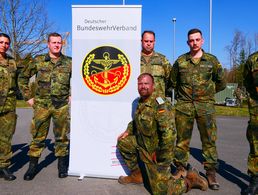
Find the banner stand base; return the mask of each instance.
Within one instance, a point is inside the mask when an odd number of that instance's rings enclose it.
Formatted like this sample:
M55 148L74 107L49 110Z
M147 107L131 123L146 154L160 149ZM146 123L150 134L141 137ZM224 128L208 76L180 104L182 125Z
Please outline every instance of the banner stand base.
M82 181L84 179L85 175L84 174L80 174L80 178L79 176L78 181Z

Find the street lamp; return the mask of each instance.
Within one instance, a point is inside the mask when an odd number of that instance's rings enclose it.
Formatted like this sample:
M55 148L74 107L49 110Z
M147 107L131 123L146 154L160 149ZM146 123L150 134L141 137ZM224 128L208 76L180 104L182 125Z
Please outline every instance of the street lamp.
M175 40L176 26L176 20L175 16L172 20L173 24L173 64L175 61L175 45L176 41ZM173 88L172 90L172 103L173 107L175 103L175 92Z
M210 36L209 45L209 53L211 53L212 45L212 0L210 0L210 27L209 32L210 30L209 34Z
M173 25L173 64L175 60L175 41L176 43L175 39L176 27L176 18L174 18L172 19Z

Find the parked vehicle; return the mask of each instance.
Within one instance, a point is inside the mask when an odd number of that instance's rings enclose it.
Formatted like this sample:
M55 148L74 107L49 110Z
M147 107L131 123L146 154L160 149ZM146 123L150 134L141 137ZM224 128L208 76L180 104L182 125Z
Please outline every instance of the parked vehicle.
M226 106L230 106L235 107L233 106L238 106L237 101L235 98L226 98L225 100L225 104Z

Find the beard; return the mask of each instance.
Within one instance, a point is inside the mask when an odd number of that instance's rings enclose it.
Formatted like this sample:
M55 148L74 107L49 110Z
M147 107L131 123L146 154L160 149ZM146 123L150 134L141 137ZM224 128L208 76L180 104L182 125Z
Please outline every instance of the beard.
M147 89L142 89L138 91L140 92L139 93L141 97L145 99L151 95L150 91Z

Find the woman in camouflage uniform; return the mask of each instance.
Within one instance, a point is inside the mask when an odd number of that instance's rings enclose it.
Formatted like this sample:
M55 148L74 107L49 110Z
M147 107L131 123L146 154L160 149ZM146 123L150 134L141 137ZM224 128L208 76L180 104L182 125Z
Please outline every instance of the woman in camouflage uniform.
M0 127L1 125L0 132L0 173L3 178L10 181L17 178L12 174L8 168L12 162L10 160L12 156L11 146L11 142L13 135L15 131L16 123L17 116L15 111L16 109L16 97L15 93L16 87L16 64L13 58L6 53L10 46L10 41L11 43L10 37L6 34L0 32Z

